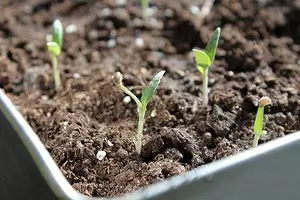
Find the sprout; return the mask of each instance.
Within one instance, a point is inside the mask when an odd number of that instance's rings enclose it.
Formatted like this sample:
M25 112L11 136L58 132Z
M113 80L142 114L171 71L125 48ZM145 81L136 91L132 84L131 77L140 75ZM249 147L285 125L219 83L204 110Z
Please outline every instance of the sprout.
M60 55L62 47L63 41L63 28L61 23L60 20L55 20L53 24L52 39L52 41L47 43L48 52L49 52L52 58L53 75L54 77L55 89L57 92L61 90L61 86L60 71L58 65L58 61L57 57Z
M268 97L262 97L259 101L259 106L257 111L256 118L254 124L254 133L255 135L253 143L253 147L255 147L259 144L258 143L260 136L265 135L267 132L263 130L263 125L264 111L264 107L271 104L271 99Z
M195 56L195 60L197 65L197 69L202 73L203 77L203 100L205 107L208 103L208 89L207 91L208 85L208 71L209 67L213 64L215 57L216 51L218 44L221 29L218 27L214 32L208 43L206 47L203 51L198 49L193 49L194 54Z
M150 0L140 0L140 5L142 9L143 15L144 20L146 17L147 19L147 8L148 10Z
M146 109L147 109L147 106L151 99L159 84L161 79L165 72L166 71L160 71L160 72L156 74L149 84L148 86L143 89L141 98L140 100L129 90L124 86L122 80L123 80L123 76L120 72L116 72L114 76L112 77L115 84L124 92L128 95L136 102L138 109L138 114L139 118L138 122L138 126L135 145L137 154L140 155L141 151L141 143L143 135L143 127Z

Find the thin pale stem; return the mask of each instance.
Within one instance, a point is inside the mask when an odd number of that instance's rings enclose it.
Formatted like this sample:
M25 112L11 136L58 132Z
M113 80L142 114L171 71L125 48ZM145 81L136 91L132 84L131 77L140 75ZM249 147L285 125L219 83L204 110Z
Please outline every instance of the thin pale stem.
M123 92L130 96L136 103L138 107L138 108L142 106L142 104L138 98L128 89L121 83L119 84L117 84Z
M254 148L258 146L258 142L260 137L259 134L255 134L253 142L253 146Z
M140 155L141 151L142 142L143 132L144 119L145 117L146 107L147 106L143 105L142 106L138 108L139 116L138 124L138 128L136 138L136 144L135 142L136 150L137 154Z
M203 94L203 101L205 106L209 105L208 104L208 69L210 68L206 68L205 70L204 68L203 75L203 92L202 90Z
M58 93L61 89L61 84L60 71L58 65L58 60L56 56L52 56L52 60L53 72L55 87L55 89Z

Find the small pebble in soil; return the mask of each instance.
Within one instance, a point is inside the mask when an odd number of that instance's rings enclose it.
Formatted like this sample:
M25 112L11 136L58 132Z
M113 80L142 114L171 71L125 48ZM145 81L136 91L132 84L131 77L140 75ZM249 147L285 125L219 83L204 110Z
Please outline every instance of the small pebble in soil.
M90 31L89 31L87 36L89 40L92 40L90 41L95 40L98 38L98 34L97 30L92 30Z
M133 26L136 27L141 27L143 24L143 20L142 20L139 18L134 18L133 21Z
M118 156L123 159L127 158L128 156L128 152L124 149L119 149L117 152L117 156Z
M168 8L164 10L164 16L167 17L172 18L174 15L174 13L172 9L171 9Z
M131 100L130 96L125 96L123 100L124 103L127 104L131 102Z
M68 125L68 121L64 121L63 124L63 129L66 130Z
M110 31L110 37L117 37L117 31L114 29Z
M133 180L135 176L135 172L131 170L127 170L127 171L122 172L114 177L113 179L114 179L116 183L120 185L125 185L123 186L127 185L128 181Z
M110 140L106 139L105 139L107 144L109 147L113 147L113 144Z
M118 9L114 9L112 15L117 18L117 20L124 25L128 24L127 23L130 19L131 18L130 15L126 9L120 8L116 8Z
M228 74L228 76L232 77L234 74L234 72L233 71L229 71Z
M199 14L200 10L198 6L193 5L192 7L191 5L189 9L191 13L195 15Z
M173 160L174 161L179 161L183 159L183 156L181 152L175 148L168 148L164 153L165 158L168 158Z
M156 6L151 7L147 8L146 12L147 14L146 13L147 17L151 17L157 15L158 10Z
M179 69L174 69L172 70L180 76L183 77L185 76L185 72L183 70Z
M156 116L157 114L157 113L156 109L153 109L150 114L150 115L152 118Z
M50 118L52 116L50 112L47 112L46 116L48 117L46 118Z
M81 78L81 75L78 73L74 73L73 76L74 79L77 79Z
M65 28L65 32L69 34L77 32L77 26L75 24L71 24L69 25Z
M122 6L126 5L127 1L128 0L116 0L116 6Z
M23 12L26 14L31 14L33 9L31 5L25 5L23 8Z
M215 83L216 81L216 79L212 78L209 79L209 84L211 85Z
M205 132L207 133L204 133L203 137L208 140L212 138L212 134L209 132Z
M52 40L52 35L50 34L46 34L45 38L46 42L51 42Z
M107 21L105 24L105 28L108 30L110 30L114 29L114 23L111 21Z
M147 68L143 67L142 66L140 71L142 72L140 73L146 75L148 72Z
M135 45L140 48L143 48L145 44L143 39L139 37L135 39Z
M163 29L164 24L162 23L164 22L158 21L158 20L154 18L150 18L148 24L147 24L149 28L160 30Z
M107 47L110 48L114 48L116 45L116 40L114 39L109 39L107 42Z
M103 8L105 9L101 10L100 15L102 17L107 17L111 15L112 13L111 9L109 8Z
M96 158L100 161L102 161L106 155L106 152L104 151L98 151L96 155Z
M49 97L46 95L42 95L41 98L44 102L45 101L49 100Z

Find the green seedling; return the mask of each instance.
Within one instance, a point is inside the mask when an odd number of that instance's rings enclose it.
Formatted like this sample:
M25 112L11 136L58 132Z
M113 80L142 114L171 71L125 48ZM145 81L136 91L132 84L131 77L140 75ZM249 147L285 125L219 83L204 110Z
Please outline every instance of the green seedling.
M203 100L205 107L208 103L208 72L209 68L213 63L215 58L216 50L217 48L220 35L221 29L218 27L214 32L207 45L204 50L194 49L193 50L195 57L196 64L199 71L203 76Z
M142 9L143 15L144 20L146 17L147 19L147 10L149 6L150 2L150 0L140 0L140 5Z
M140 155L141 151L141 147L143 134L143 129L145 114L147 107L147 106L151 99L159 84L161 79L165 72L166 71L160 71L159 73L154 76L154 77L148 85L148 86L143 89L141 99L139 100L128 88L123 85L123 77L121 73L117 71L113 77L114 82L122 91L128 95L136 102L138 109L138 118L139 116L138 123L138 127L136 137L135 145L137 154Z
M61 89L61 84L60 71L58 65L58 57L60 54L62 49L63 39L63 27L61 22L59 21L61 20L55 20L53 24L52 39L52 41L47 43L48 52L50 53L52 60L53 73L55 86L55 89L58 93Z
M266 132L267 131L263 130L263 125L264 111L264 107L271 104L271 99L268 97L263 97L259 100L259 104L255 120L254 125L254 134L255 134L253 143L253 147L257 147L259 139L261 136L266 134Z

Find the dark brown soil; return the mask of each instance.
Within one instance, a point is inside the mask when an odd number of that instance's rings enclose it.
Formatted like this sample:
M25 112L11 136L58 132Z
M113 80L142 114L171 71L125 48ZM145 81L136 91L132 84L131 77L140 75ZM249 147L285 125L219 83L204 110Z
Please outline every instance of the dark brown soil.
M152 6L157 6L154 16L147 21L141 21L141 12L135 0L128 0L126 6L115 5L115 0L93 1L49 1L24 1L2 0L0 16L0 87L4 89L39 136L73 187L86 195L97 196L112 196L124 194L221 158L251 147L253 136L252 128L256 110L257 101L261 96L269 95L274 104L266 109L265 128L269 133L260 142L265 142L300 129L300 31L300 5L299 0L216 0L210 14L201 25L198 16L190 14L189 7L193 5L201 6L201 0L152 0ZM143 86L160 70L166 70L160 88L149 105L144 132L142 155L140 159L134 152L134 138L137 122L136 106L133 101L126 103L122 102L126 95L112 84L111 77L115 71L121 71L124 75L124 84L130 87L135 94L140 94ZM51 31L51 24L57 16L61 19L65 27L71 24L77 25L77 32L65 35L64 48L60 60L64 90L58 94L54 93L50 58L45 47L45 35ZM195 66L191 52L192 47L203 47L217 25L223 27L215 64L211 68L209 76L210 104L207 109L202 106L201 77ZM101 161L96 158L97 151L106 151L106 156ZM144 47L138 47L135 42L140 36L144 41Z

